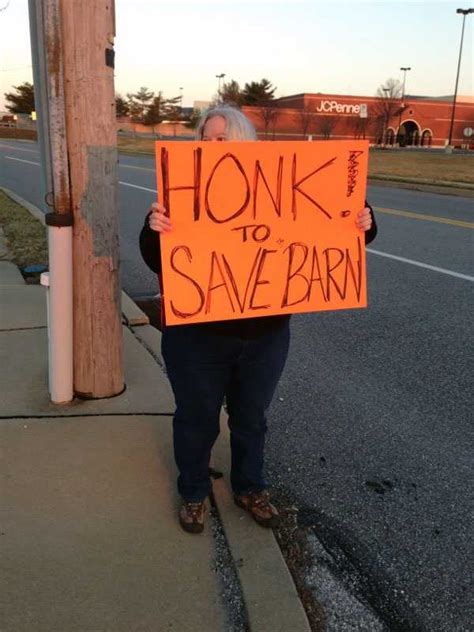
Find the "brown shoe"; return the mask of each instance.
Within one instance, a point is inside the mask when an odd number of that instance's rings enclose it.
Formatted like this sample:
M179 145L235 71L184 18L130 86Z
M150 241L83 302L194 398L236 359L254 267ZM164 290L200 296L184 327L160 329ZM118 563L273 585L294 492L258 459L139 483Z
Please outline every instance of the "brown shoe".
M204 524L205 506L204 502L191 502L183 501L179 513L179 521L181 526L186 532L194 534L202 533L204 528Z
M253 492L243 495L234 495L234 501L236 505L249 512L257 523L264 527L273 528L278 525L280 518L279 512L274 505L270 503L268 491L264 490L260 492Z

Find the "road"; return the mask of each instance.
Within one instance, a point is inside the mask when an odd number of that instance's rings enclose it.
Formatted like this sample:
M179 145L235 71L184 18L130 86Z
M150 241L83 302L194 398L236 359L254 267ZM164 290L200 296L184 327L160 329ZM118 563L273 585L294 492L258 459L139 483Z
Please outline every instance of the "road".
M368 196L378 213L379 237L368 249L369 310L298 315L292 318L292 345L287 365L271 409L267 464L270 483L299 507L299 522L313 530L338 561L341 574L357 576L362 595L391 629L406 632L468 632L474 620L470 567L472 558L472 363L469 344L472 339L473 285L473 199L371 185ZM147 206L154 200L156 186L152 158L121 155L119 164L122 274L124 289L134 297L156 293L156 280L140 260L136 241ZM0 140L0 183L40 206L39 160L36 145Z

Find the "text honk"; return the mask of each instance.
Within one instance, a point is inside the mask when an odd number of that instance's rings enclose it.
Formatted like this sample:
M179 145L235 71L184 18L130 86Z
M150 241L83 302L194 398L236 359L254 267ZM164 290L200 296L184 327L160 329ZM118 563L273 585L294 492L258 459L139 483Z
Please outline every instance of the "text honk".
M365 238L356 226L356 213L364 207L367 171L368 145L367 141L270 142L172 142L156 144L158 188L160 201L168 210L174 229L161 236L163 280L163 296L166 324L170 325L291 313L366 307Z

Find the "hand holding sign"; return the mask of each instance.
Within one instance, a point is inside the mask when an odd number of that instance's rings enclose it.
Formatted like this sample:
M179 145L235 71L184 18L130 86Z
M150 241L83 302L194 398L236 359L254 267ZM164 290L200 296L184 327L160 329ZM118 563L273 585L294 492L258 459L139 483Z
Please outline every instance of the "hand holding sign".
M149 209L150 217L150 228L157 232L168 232L172 229L172 225L169 219L167 210L159 203L153 203ZM367 231L372 227L372 219L369 207L367 207L357 213L356 225L360 230Z
M367 207L358 212L356 222L357 228L365 232L371 228L372 224L372 218L370 209Z
M163 234L161 245L166 324L179 324L297 312L365 307L366 297L364 239L360 232L370 227L370 214L360 210L364 205L367 167L368 143L364 141L331 141L319 143L294 142L156 143L160 201L149 225Z
M151 229L157 232L169 232L172 228L171 222L168 216L168 212L162 205L158 203L154 203L151 207L149 212L151 213L150 218L149 224Z

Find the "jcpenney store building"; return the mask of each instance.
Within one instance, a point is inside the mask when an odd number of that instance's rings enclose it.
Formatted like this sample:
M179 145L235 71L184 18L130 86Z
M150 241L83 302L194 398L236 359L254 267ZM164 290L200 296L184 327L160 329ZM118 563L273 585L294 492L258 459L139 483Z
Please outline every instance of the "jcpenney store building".
M328 138L339 139L365 138L374 144L433 147L443 147L447 144L452 112L452 97L443 98L407 97L403 99L386 100L375 97L359 97L319 94L301 94L273 100L270 108L244 107L244 111L255 124L260 138L299 139L311 135L316 139ZM461 97L457 99L452 139L454 146L474 148L474 97Z

